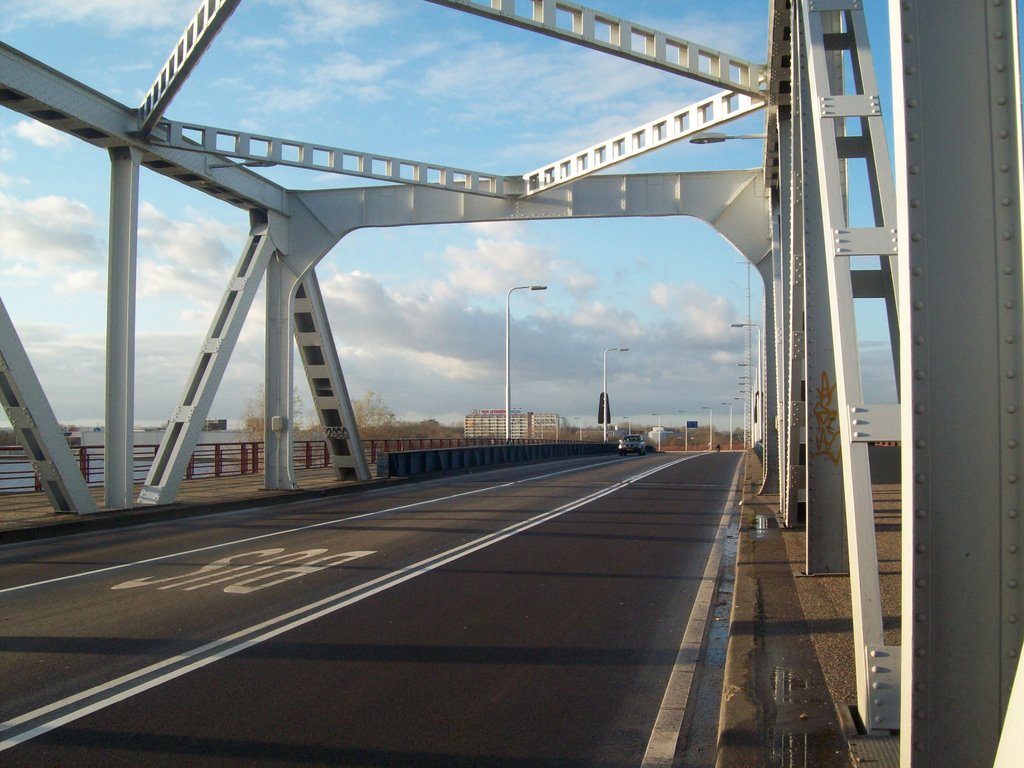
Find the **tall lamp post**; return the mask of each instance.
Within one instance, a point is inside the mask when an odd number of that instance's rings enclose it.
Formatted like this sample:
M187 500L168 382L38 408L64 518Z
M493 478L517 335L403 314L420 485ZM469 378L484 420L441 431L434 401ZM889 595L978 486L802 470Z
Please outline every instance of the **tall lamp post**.
M720 404L723 406L728 406L729 410L730 418L729 425L730 423L729 434L729 450L732 451L733 449L733 404L724 402Z
M657 435L658 433L658 452L661 452L662 445L661 441L662 437L661 415L656 413L651 415L658 418Z
M506 298L506 309L505 318L506 322L505 337L505 441L511 441L510 409L511 405L510 382L510 298L513 291L527 289L533 291L546 290L547 286L539 285L513 287L508 290Z
M713 449L714 438L713 437L714 430L713 423L713 408L710 406L702 406L702 410L704 409L709 410L709 440L708 449L709 451Z
M607 358L608 352L628 352L630 348L609 348L604 350L603 357L603 382L601 406L603 410L601 421L603 422L603 442L607 443L607 433L610 410L608 402L607 381Z
M683 414L684 426L684 451L689 451L688 442L688 423L686 417L686 410L678 410L677 413Z
M756 385L752 388L750 409L751 407L751 439L752 443L764 436L759 434L755 436L754 421L754 409L756 404L761 396L762 388L761 365L763 354L761 346L761 329L759 325L755 323L732 323L730 327L739 328L743 328L747 327L752 328L757 332L756 346L757 350L757 364L755 368L756 374ZM749 358L746 365L750 365ZM758 425L760 428L760 421Z

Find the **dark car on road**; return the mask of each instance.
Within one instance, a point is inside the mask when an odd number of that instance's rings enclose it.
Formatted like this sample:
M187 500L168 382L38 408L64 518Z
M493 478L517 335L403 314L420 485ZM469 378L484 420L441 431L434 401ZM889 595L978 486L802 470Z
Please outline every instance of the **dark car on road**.
M635 453L641 456L645 455L646 451L646 444L643 436L638 434L628 434L620 438L618 448L619 455L623 456L629 453Z

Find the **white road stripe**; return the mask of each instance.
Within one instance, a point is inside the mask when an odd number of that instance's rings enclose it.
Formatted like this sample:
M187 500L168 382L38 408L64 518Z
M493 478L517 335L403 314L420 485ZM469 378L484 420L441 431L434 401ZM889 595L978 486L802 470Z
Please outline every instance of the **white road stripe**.
M145 691L232 655L436 569L586 505L689 458L685 457L652 468L552 510L486 535L359 585L293 610L187 652L170 658L23 714L0 724L0 732L12 731L0 744L3 751Z
M658 715L640 768L656 768L664 766L672 766L697 666L706 626L717 586L723 541L729 526L729 519L735 514L739 477L743 465L741 460L732 481L732 489L720 519L716 536L683 636L676 660L669 678Z
M390 513L443 502L462 497L510 487L517 484L533 482L568 473L584 471L600 465L591 464L581 467L577 467L476 489L433 499L429 499L375 511L273 532L160 556L106 567L0 589L0 595L26 589L156 562L270 538L367 518ZM307 499L293 504L310 504ZM248 512L254 510L242 510Z

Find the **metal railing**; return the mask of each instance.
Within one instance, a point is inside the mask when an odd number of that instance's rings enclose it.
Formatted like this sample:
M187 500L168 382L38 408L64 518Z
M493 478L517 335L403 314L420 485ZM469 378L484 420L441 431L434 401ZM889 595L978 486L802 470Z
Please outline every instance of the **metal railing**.
M186 468L185 480L260 474L264 467L264 445L262 441L231 443L198 443ZM363 440L363 447L371 472L375 476L379 458L388 453L417 450L505 444L505 440L496 438L392 438L386 439ZM20 446L0 446L0 493L24 493L42 490L39 478ZM105 470L105 450L103 445L72 446L70 450L88 486L98 487L103 485ZM330 468L331 461L326 442L322 440L296 440L293 444L293 466L297 470ZM140 444L133 448L133 481L144 482L159 446L155 444ZM532 440L511 440L515 444L532 444L570 441Z

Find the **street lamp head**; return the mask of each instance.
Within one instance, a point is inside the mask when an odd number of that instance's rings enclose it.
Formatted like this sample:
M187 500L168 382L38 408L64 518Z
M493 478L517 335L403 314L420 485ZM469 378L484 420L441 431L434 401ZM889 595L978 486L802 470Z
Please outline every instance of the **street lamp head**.
M630 349L628 348L618 348L617 352L618 351L623 352L630 351Z
M530 286L530 290L535 291L544 290L548 289L546 285L532 285L534 286Z
M702 145L724 142L728 140L745 139L763 139L767 137L763 134L730 135L720 132L712 132L708 131L688 140L693 144Z
M746 327L747 323L733 323L732 322L731 327L735 328L739 328Z

